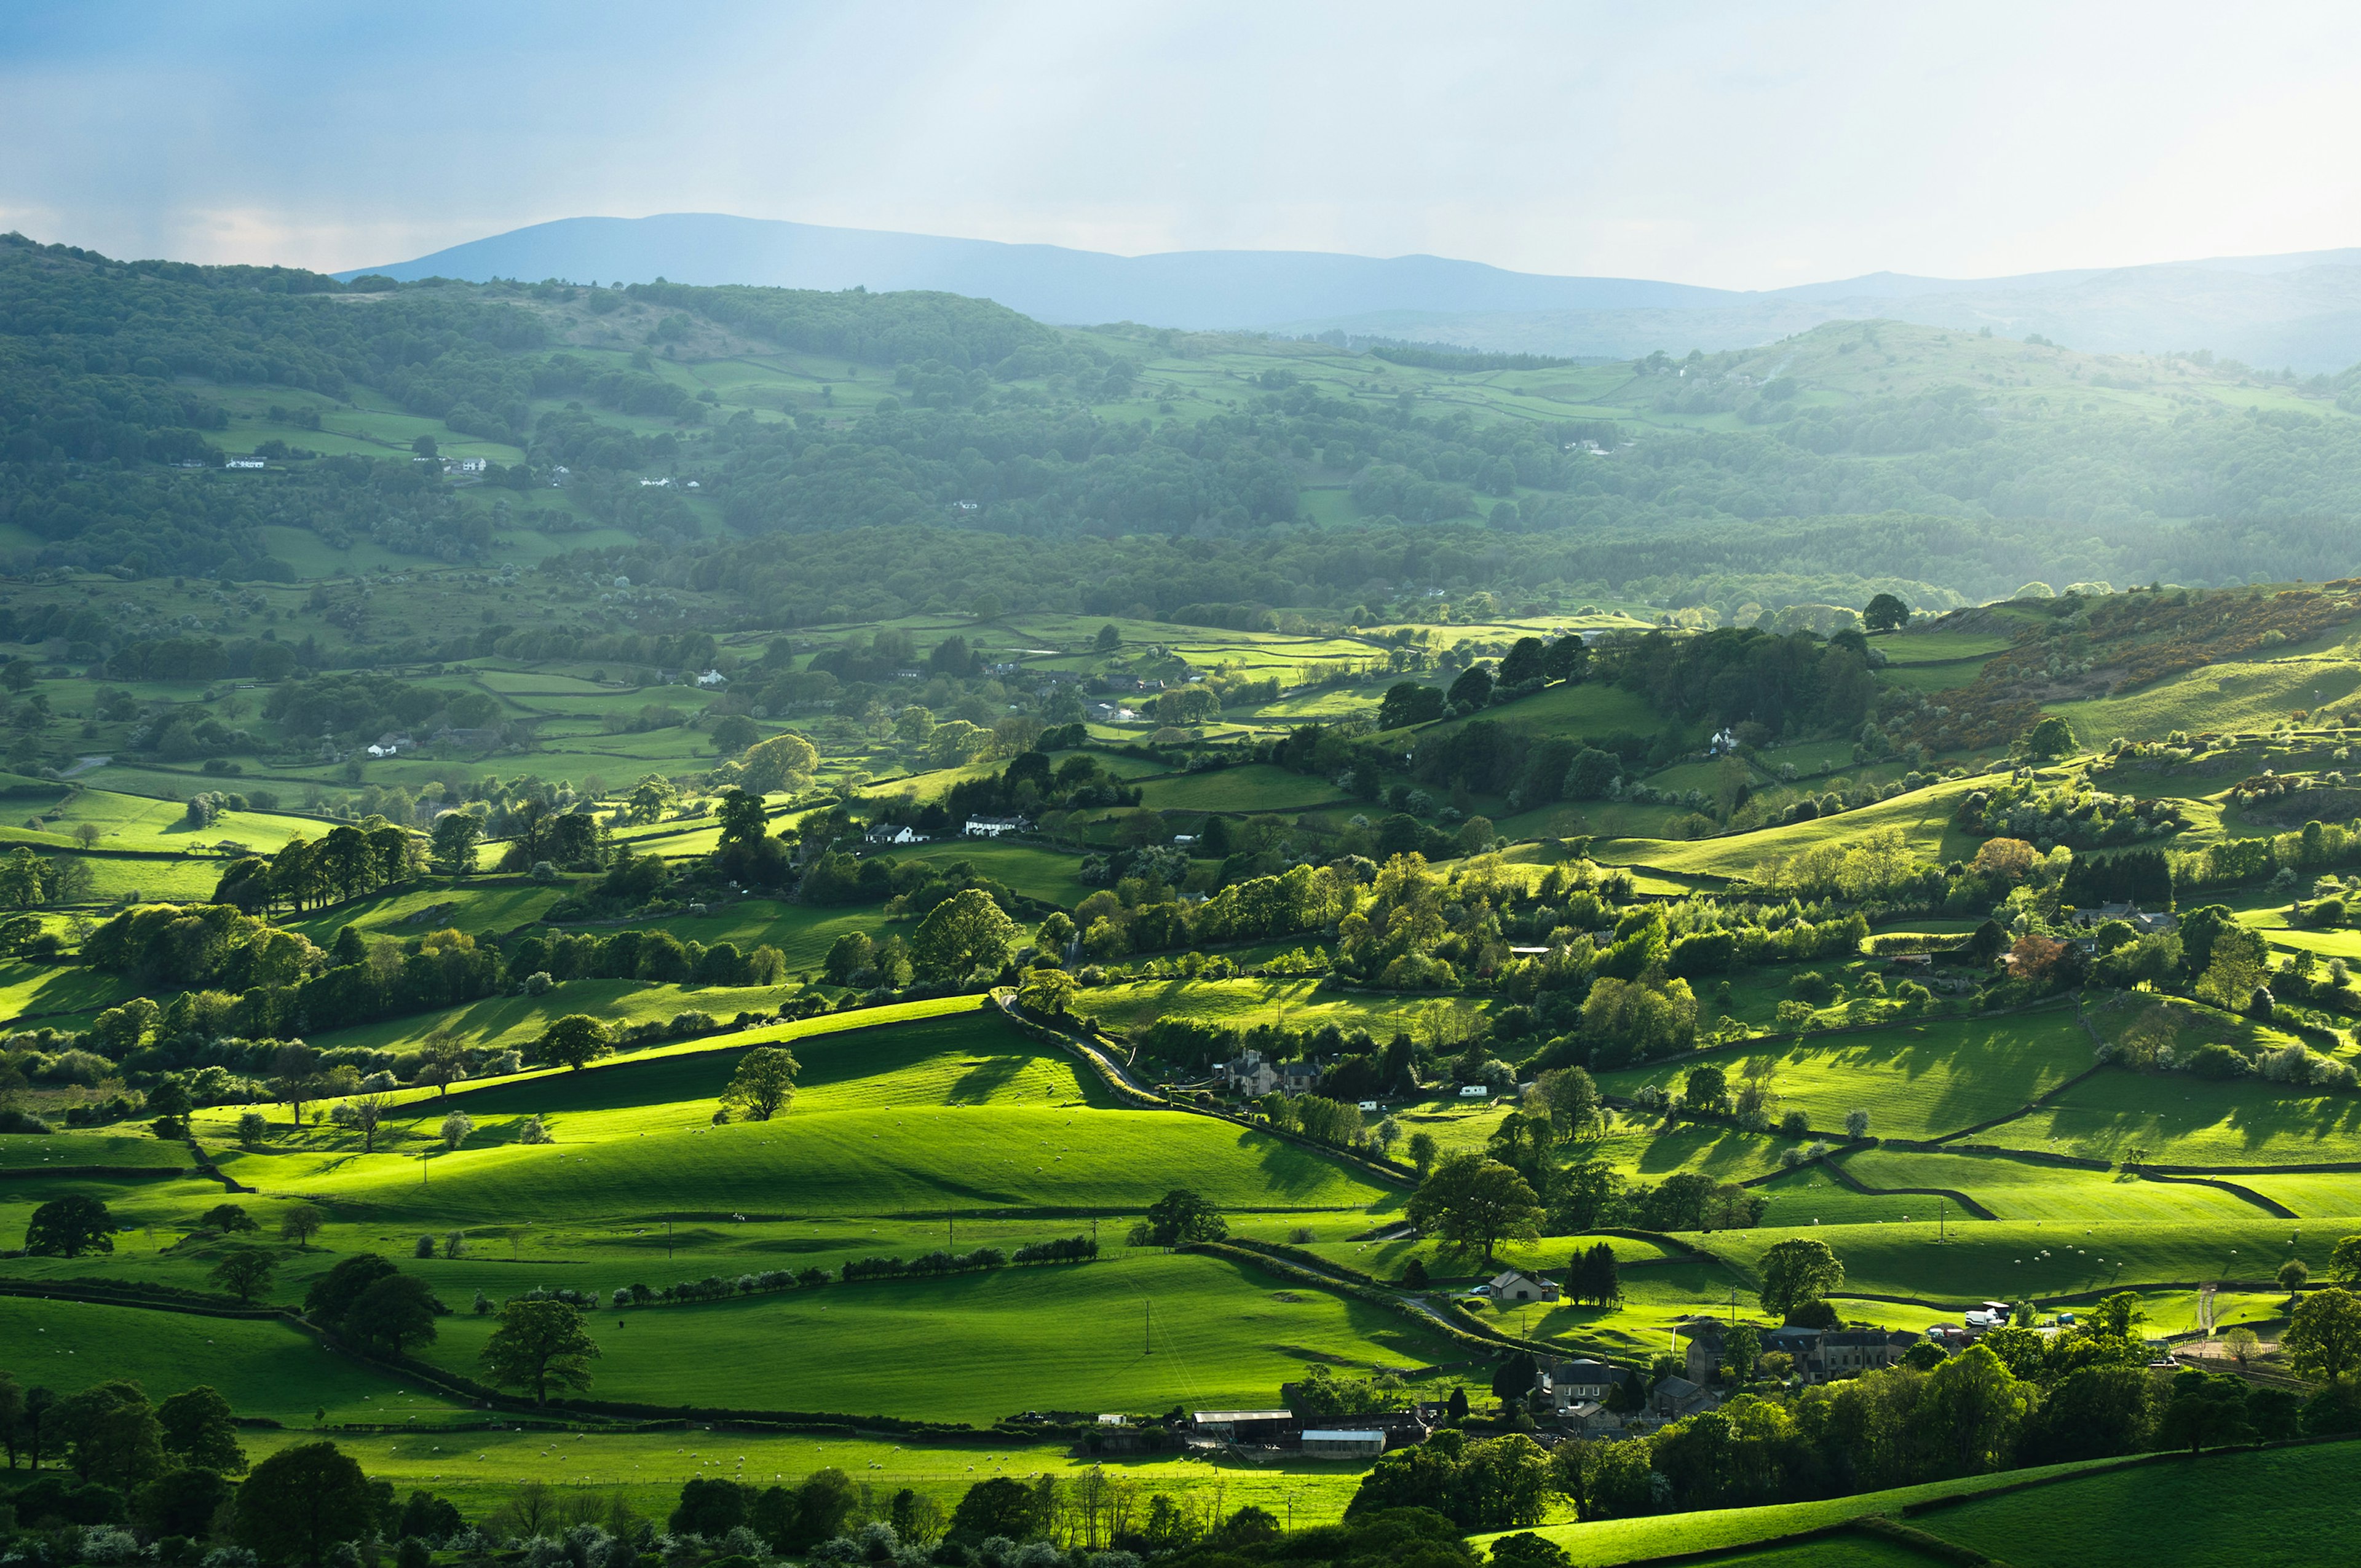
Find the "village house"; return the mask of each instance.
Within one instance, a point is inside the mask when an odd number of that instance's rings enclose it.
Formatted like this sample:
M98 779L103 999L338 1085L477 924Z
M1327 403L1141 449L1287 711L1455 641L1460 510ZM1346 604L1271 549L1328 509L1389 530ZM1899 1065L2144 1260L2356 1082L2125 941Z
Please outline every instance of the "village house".
M1603 1401L1612 1390L1619 1375L1609 1365L1589 1358L1572 1358L1541 1368L1539 1387L1561 1411L1582 1401Z
M1822 1329L1787 1325L1759 1330L1762 1353L1781 1353L1790 1357L1796 1371L1808 1383L1823 1383L1895 1365L1921 1335L1906 1332L1869 1329ZM1684 1369L1690 1381L1708 1384L1726 1363L1725 1324L1707 1318L1684 1326L1676 1332L1686 1340Z
M879 823L870 827L863 834L864 843L873 846L904 846L931 841L928 837L912 827L889 823Z
M1020 817L977 817L965 819L962 831L968 837L994 838L1025 830L1029 825L1027 819Z
M1496 1302L1556 1301L1561 1292L1557 1286L1544 1277L1516 1269L1510 1269L1500 1273L1477 1288Z
M1258 1098L1272 1091L1278 1085L1278 1074L1275 1067L1264 1059L1259 1052L1249 1050L1235 1059L1217 1064L1213 1069L1214 1078L1230 1091L1250 1098Z

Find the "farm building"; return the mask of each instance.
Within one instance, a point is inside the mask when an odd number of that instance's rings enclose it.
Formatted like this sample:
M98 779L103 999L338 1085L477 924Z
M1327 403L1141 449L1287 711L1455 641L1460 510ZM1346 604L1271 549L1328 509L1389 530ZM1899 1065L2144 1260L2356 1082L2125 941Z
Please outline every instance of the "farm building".
M1308 1457L1339 1459L1374 1459L1384 1453L1387 1444L1387 1433L1375 1430L1304 1430L1301 1439L1302 1453Z
M1283 1409L1204 1410L1191 1413L1191 1435L1225 1442L1268 1445L1282 1442L1295 1436L1301 1429L1293 1411Z

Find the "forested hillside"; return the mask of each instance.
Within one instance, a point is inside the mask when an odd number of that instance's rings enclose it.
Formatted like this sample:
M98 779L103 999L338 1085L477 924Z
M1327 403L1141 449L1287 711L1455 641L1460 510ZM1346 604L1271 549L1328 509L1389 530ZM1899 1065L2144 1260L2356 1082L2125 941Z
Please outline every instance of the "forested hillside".
M0 546L12 565L283 581L326 572L357 542L444 564L536 560L572 546L601 573L752 587L766 617L900 613L928 596L884 587L899 561L956 554L1009 605L1091 610L1226 599L1334 607L1430 587L1625 597L1669 609L1856 601L1889 587L1927 609L2004 595L2027 580L2224 583L2335 576L2361 565L2339 521L2356 505L2361 433L2342 378L2301 382L2197 356L2123 358L1888 323L1837 323L1758 351L1590 367L1121 328L1069 332L955 295L355 280L269 269L131 263L12 237L0 249ZM767 582L778 531L843 534L792 581Z

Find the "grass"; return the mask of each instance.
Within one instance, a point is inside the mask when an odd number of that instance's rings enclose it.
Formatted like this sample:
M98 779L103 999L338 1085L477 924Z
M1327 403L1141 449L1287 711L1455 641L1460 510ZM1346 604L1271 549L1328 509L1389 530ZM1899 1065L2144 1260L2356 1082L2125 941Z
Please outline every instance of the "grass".
M1922 1139L1951 1133L2015 1110L2092 1065L2092 1047L2070 1009L1992 1019L1899 1024L1852 1035L1718 1052L1709 1058L1736 1084L1745 1074L1763 1075L1778 1098L1774 1114L1801 1108L1817 1131L1840 1130L1850 1111L1867 1110L1873 1136ZM1677 1088L1694 1063L1686 1059L1672 1067L1646 1067L1601 1075L1600 1085L1608 1093L1630 1096L1648 1082Z
M1278 1279L1220 1258L1142 1252L1086 1265L1009 1269L939 1278L835 1286L695 1307L598 1314L591 1323L604 1354L596 1370L602 1397L666 1405L695 1403L749 1409L892 1413L981 1424L1029 1409L1098 1409L1262 1407L1312 1362L1413 1368L1461 1354L1404 1317L1322 1291L1283 1288ZM429 1358L459 1368L468 1364L490 1329L487 1319L448 1318ZM779 1356L780 1344L826 1345L826 1354Z
M1356 1208L1391 1194L1342 1166L1295 1146L1186 1113L1109 1111L1090 1104L1067 1058L1048 1057L998 1020L971 1014L839 1038L793 1036L806 1085L794 1108L777 1122L710 1125L729 1058L690 1051L454 1093L450 1104L478 1117L483 1130L461 1151L438 1157L422 1182L419 1160L406 1153L358 1154L347 1146L223 1154L223 1168L271 1194L302 1193L355 1214L426 1223L721 1213L878 1214L1020 1208L1126 1213L1171 1188L1190 1185L1226 1207ZM384 1142L395 1149L423 1147L446 1107L417 1099L414 1119ZM511 1141L530 1114L542 1114L557 1141L542 1146ZM749 1045L778 1035L768 1029L743 1037Z
M1262 812L1290 812L1336 804L1344 798L1332 781L1290 772L1269 764L1253 764L1153 780L1144 786L1142 805L1161 811L1244 814Z
M1642 864L1664 872L1747 877L1772 860L1789 858L1826 841L1850 842L1883 828L1898 828L1910 850L1924 858L1947 859L1961 849L1973 852L1949 825L1960 797L1993 782L1988 778L1970 778L1918 789L1873 806L1796 824L1685 844L1657 841L1618 839L1593 846L1592 855L1605 862Z
M1744 1508L1718 1509L1544 1527L1536 1532L1557 1543L1578 1568L1599 1568L1675 1553L1740 1547L1876 1513L1894 1514L1907 1505L1982 1489L1994 1484L1993 1476L1969 1476L1837 1498ZM2124 1462L2103 1460L2009 1473L2009 1479L2103 1471ZM2081 1481L2050 1489L2062 1497L2081 1491ZM1497 1533L1475 1538L1480 1547L1498 1538ZM1776 1555L1763 1555L1763 1562L1785 1563Z
M1845 1172L1866 1185L1882 1188L1935 1188L1967 1192L2003 1220L2078 1222L2096 1214L2111 1224L2201 1223L2257 1218L2263 1211L2231 1193L2207 1187L2144 1180L2135 1176L2031 1164L2000 1156L1872 1150L1839 1157ZM1927 1218L1926 1198L1900 1200ZM1896 1200L1872 1200L1890 1209Z
M10 1345L11 1369L25 1386L45 1385L62 1394L116 1377L137 1381L158 1400L203 1381L224 1389L241 1414L309 1423L315 1409L327 1409L332 1420L376 1420L388 1406L434 1420L464 1414L466 1407L441 1396L397 1395L398 1383L319 1347L314 1340L280 1322L200 1317L141 1309L0 1297L0 1342Z
M2026 1115L1979 1136L1983 1141L2012 1147L2042 1148L2084 1157L2120 1159L2136 1146L2154 1163L2210 1167L2261 1166L2339 1161L2354 1157L2356 1135L2361 1135L2361 1098L2350 1093L2308 1094L2299 1089L2253 1079L2221 1082L2178 1073L2143 1073L2112 1068Z
M1093 1466L1062 1443L1023 1444L1005 1437L991 1442L724 1432L694 1424L668 1431L566 1432L506 1429L464 1434L328 1432L373 1477L394 1481L398 1496L422 1486L452 1499L471 1520L493 1510L524 1481L541 1481L566 1494L588 1492L601 1508L618 1497L642 1516L661 1521L675 1505L686 1479L719 1475L760 1486L792 1484L822 1466L842 1469L883 1500L906 1486L937 1499L947 1515L971 1485L995 1475L1052 1475L1071 1485ZM1143 1495L1163 1491L1225 1514L1253 1502L1304 1526L1339 1519L1359 1481L1361 1467L1334 1462L1191 1458L1107 1459L1106 1475L1136 1484ZM320 1435L307 1431L247 1432L241 1437L252 1458Z
M1828 1243L1847 1268L1846 1290L1910 1298L1950 1308L1987 1299L2052 1298L2107 1289L2205 1280L2267 1280L2290 1255L2324 1256L2326 1248L2314 1237L2292 1243L2296 1223L2255 1214L2175 1224L2114 1223L2099 1211L2057 1222L2015 1221L1938 1224L1931 1213L1914 1211L1911 1223L1850 1225L1832 1234L1828 1227L1775 1227L1718 1233L1701 1245L1752 1276L1764 1252L1780 1242L1801 1234Z
M2323 1562L2323 1544L2348 1532L2352 1515L2351 1478L2356 1455L2347 1444L2212 1455L2193 1462L2147 1465L2078 1482L1962 1504L1912 1521L1939 1537L2025 1568L2089 1563L2092 1541L2104 1541L2113 1561L2157 1563L2232 1561L2257 1568L2304 1568Z
M1322 989L1318 981L1306 980L1175 980L1107 985L1086 990L1075 1004L1076 1011L1094 1017L1109 1030L1128 1031L1164 1016L1184 1016L1234 1027L1279 1022L1293 1029L1315 1028L1332 1023L1343 1030L1365 1029L1382 1041L1408 1024L1409 1017L1432 1004L1435 999L1340 992ZM1441 1003L1442 1007L1480 1017L1485 1004L1472 999L1463 1003Z
M2216 663L2160 681L2123 696L2045 706L2044 711L2063 716L2088 742L2100 743L2115 735L2139 741L2160 739L2173 730L2242 730L2273 727L2297 708L2342 707L2361 692L2361 663L2348 659L2290 660Z

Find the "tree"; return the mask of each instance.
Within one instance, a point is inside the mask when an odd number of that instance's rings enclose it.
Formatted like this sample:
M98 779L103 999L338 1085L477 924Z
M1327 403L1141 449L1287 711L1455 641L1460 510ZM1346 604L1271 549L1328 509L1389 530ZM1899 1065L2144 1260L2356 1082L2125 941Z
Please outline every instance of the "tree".
M756 1047L742 1056L721 1101L749 1120L767 1121L792 1102L796 1091L795 1079L800 1069L796 1058L782 1047Z
M1093 644L1095 650L1100 652L1111 652L1122 645L1122 635L1118 627L1110 622L1103 625L1095 635Z
M386 1115L397 1104L393 1097L384 1094L370 1094L347 1102L354 1113L356 1123L365 1135L365 1154L373 1154L375 1135Z
M72 1465L83 1480L127 1491L159 1475L167 1468L162 1430L156 1412L137 1383L115 1381L87 1388L64 1399L58 1409L57 1428L68 1444Z
M1706 1065L1688 1069L1686 1079L1683 1098L1684 1107L1689 1111L1708 1113L1727 1111L1730 1101L1726 1074L1719 1066Z
M760 740L760 730L752 719L743 715L727 715L714 722L709 734L717 754L726 757L734 757Z
M2019 742L2020 752L2029 761L2038 763L2053 762L2071 754L2077 747L2077 738L2069 721L2061 717L2053 715L2042 718L2027 730Z
M1225 1221L1213 1203L1191 1190L1173 1190L1149 1206L1143 1227L1149 1245L1174 1246L1197 1242L1222 1240L1228 1234Z
M423 1281L396 1273L375 1281L367 1288L343 1314L341 1331L366 1343L386 1344L395 1355L401 1354L405 1344L431 1343L438 1336L434 1320L439 1305Z
M1611 1244L1601 1242L1574 1255L1569 1263L1565 1293L1570 1300L1592 1302L1602 1307L1610 1307L1622 1299L1620 1278L1620 1266Z
M2283 1354L2298 1371L2333 1383L2361 1364L2361 1297L2339 1287L2312 1291L2297 1306L2280 1342Z
M377 1521L376 1498L358 1464L328 1442L320 1442L286 1448L261 1462L237 1491L235 1529L236 1539L268 1563L294 1563L318 1568L331 1547L369 1535Z
M201 1541L210 1532L214 1519L235 1495L235 1487L220 1472L207 1466L176 1468L154 1479L138 1492L132 1511L132 1520L143 1534L158 1538L179 1536Z
M26 1390L10 1373L0 1371L0 1448L5 1448L9 1470L15 1470L20 1441L28 1435L23 1430L27 1403Z
M2030 1387L2015 1377L1992 1350L1978 1343L1939 1365L1929 1374L1915 1418L1919 1421L1933 1452L1949 1451L1941 1469L1952 1475L1977 1475L2005 1466L2018 1430L2031 1406Z
M666 1530L675 1534L692 1534L716 1540L748 1521L748 1488L726 1477L694 1477L683 1484L679 1502L666 1520Z
M2278 1283L2292 1296L2301 1291L2310 1277L2309 1266L2301 1258L2290 1258L2280 1266L2275 1275Z
M1445 1156L1411 1198L1406 1213L1411 1223L1457 1247L1473 1249L1488 1261L1501 1239L1537 1239L1543 1211L1527 1180L1513 1169L1477 1153L1465 1152Z
M921 975L959 984L980 970L997 972L1018 929L985 891L969 887L936 906L920 924L911 941L912 959Z
M1899 630L1909 623L1911 612L1907 604L1893 594L1882 592L1873 597L1862 612L1863 626L1871 632L1888 632Z
M1473 708L1481 708L1489 701L1494 688L1493 674L1488 666L1479 663L1471 665L1456 678L1447 691L1447 699L1455 707L1464 704Z
M85 1252L113 1253L113 1234L119 1228L104 1201L83 1195L72 1195L46 1201L34 1211L26 1232L24 1250L28 1255L78 1257Z
M294 1242L302 1250L308 1251L310 1240L323 1228L324 1217L321 1210L309 1203L297 1201L283 1212L280 1220L280 1234L284 1239Z
M236 1296L242 1303L251 1303L255 1298L267 1290L278 1264L274 1255L258 1247L241 1246L225 1252L207 1276L210 1281Z
M2328 1273L2334 1284L2351 1288L2361 1285L2361 1235L2342 1237L2333 1247L2329 1259Z
M1596 1083L1587 1071L1578 1066L1542 1071L1534 1086L1561 1136L1573 1136L1585 1131L1597 1121L1603 1102Z
M440 1124L438 1131L439 1140L445 1144L448 1152L456 1152L475 1129L476 1123L466 1112L455 1110L446 1114Z
M2247 1384L2241 1377L2191 1369L2172 1377L2169 1400L2157 1435L2159 1442L2177 1446L2185 1442L2191 1455L2209 1446L2217 1447L2252 1442L2253 1432L2246 1418Z
M2207 963L2193 987L2199 996L2230 1011L2244 1011L2268 979L2268 948L2260 935L2241 925L2223 930L2212 942Z
M478 849L483 838L484 820L468 811L456 810L445 813L434 824L430 859L436 869L451 876L467 876L476 870Z
M765 809L761 796L738 788L724 790L717 802L716 817L719 826L718 842L725 844L761 839L765 837L767 827Z
M456 1033L446 1028L437 1028L422 1042L419 1066L414 1076L417 1081L434 1086L438 1091L438 1099L446 1098L449 1086L454 1082L463 1080L468 1076L466 1047Z
M247 1459L237 1441L234 1415L227 1400L210 1386L199 1386L166 1399L157 1409L165 1450L184 1464L229 1475L243 1474L247 1468Z
M1404 1146L1422 1179L1428 1175L1437 1157L1438 1146L1432 1135L1422 1130L1411 1134Z
M392 1262L373 1252L363 1252L339 1261L324 1275L313 1279L306 1293L303 1305L304 1317L324 1328L340 1328L346 1314L370 1287L399 1273Z
M1870 1114L1865 1109L1855 1109L1847 1113L1844 1124L1846 1135L1849 1138L1861 1139L1867 1136L1871 1123Z
M1030 1490L1016 1479L1002 1476L973 1484L954 1509L950 1529L955 1536L985 1540L996 1537L1020 1541L1030 1535L1033 1507Z
M530 1048L534 1060L544 1065L562 1065L577 1071L612 1050L612 1036L605 1023L587 1014L568 1014L553 1021Z
M490 1380L498 1385L530 1388L537 1403L544 1403L550 1384L578 1390L589 1387L591 1379L587 1363L601 1354L576 1309L561 1301L518 1299L507 1302L500 1310L499 1322L478 1356Z
M776 793L796 794L808 787L818 764L818 752L806 738L789 731L750 747L740 761L741 788L757 796Z
M1445 696L1441 689L1414 681L1401 681L1389 688L1380 702L1377 722L1378 729L1391 729L1428 722L1442 718L1447 707Z
M1741 1387L1750 1381L1763 1356L1761 1332L1752 1324L1741 1322L1731 1326L1724 1339L1723 1355L1730 1381Z
M1762 1257L1759 1299L1764 1310L1784 1317L1806 1301L1820 1299L1844 1283L1845 1267L1823 1241L1800 1237L1773 1245Z

